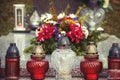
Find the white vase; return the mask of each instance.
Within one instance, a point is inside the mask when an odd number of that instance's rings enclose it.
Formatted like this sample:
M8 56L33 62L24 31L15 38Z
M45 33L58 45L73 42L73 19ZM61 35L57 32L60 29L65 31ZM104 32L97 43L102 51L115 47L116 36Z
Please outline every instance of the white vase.
M54 50L51 56L51 62L52 66L56 71L56 80L72 80L71 74L75 59L76 59L76 55L75 52L70 49L58 49Z

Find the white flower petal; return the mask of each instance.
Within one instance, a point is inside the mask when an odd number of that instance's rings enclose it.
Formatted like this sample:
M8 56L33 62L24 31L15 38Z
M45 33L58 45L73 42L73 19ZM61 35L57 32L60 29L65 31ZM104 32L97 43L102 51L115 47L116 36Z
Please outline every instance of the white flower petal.
M77 17L73 14L69 14L69 15L71 18L75 18Z
M89 32L85 26L83 24L82 29L82 30L85 36L85 38L87 38L89 34Z
M59 19L64 18L65 17L65 13L61 13L56 17Z

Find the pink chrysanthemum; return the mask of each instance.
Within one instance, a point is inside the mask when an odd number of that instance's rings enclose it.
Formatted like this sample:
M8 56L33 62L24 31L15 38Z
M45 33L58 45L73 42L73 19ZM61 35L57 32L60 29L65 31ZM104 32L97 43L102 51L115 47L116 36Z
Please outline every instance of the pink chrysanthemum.
M43 24L40 28L40 32L39 30L37 39L40 41L44 41L48 39L52 38L55 31L55 26L54 25L46 24L44 26Z
M75 24L70 24L70 31L66 33L68 34L65 34L70 38L72 42L80 43L80 41L84 38L81 26L73 25Z

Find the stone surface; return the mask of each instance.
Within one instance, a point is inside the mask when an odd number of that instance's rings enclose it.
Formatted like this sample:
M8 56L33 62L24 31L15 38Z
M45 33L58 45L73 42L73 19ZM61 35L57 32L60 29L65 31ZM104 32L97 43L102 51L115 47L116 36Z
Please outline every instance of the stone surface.
M107 64L109 63L107 61L109 53L109 49L111 48L113 43L118 43L120 47L120 39L113 35L110 35L109 38L108 38L105 40L98 43L97 48L99 55L100 60L104 61L103 62L104 69L105 68L109 67L108 66Z
M55 80L55 78L53 77L47 77L43 80ZM32 80L28 77L26 77L24 78L22 77L18 80ZM80 77L76 78L77 77L71 79L74 80L86 80L83 78L78 78ZM107 78L100 78L97 80L107 80ZM2 78L0 80L4 80L6 79Z

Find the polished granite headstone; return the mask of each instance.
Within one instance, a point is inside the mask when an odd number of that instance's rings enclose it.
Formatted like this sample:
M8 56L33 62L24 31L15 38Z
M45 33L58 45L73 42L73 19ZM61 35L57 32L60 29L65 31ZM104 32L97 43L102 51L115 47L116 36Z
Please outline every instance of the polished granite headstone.
M9 33L9 34L5 36L1 36L0 39L0 47L1 45L0 49L1 65L2 68L5 68L5 59L6 51L10 43L15 42L19 50L21 58L20 56L20 67L22 68L26 68L26 64L27 60L31 59L30 58L30 54L28 52L28 54L23 52L23 51L26 47L30 46L30 41L34 36L35 38L35 33L33 32L29 33ZM100 41L97 46L97 48L100 60L104 62L103 63L104 68L108 68L107 67L108 62L107 64L107 59L109 52L109 50L112 45L112 43L116 42L117 43L120 45L120 39L113 35L109 35L109 38L103 41ZM83 59L83 56L77 56L74 67L79 67L79 62L80 64L81 59ZM52 55L46 55L46 59L49 61L50 65L51 68L51 63L50 56Z
M0 47L1 45L0 49L1 65L2 68L5 68L5 59L6 51L10 43L15 42L16 42L18 48L20 52L20 57L21 55L20 60L21 75L21 79L19 80L24 80L24 79L28 80L26 79L30 80L29 78L25 78L26 76L28 77L31 75L27 72L26 67L26 63L30 58L30 54L26 54L22 51L25 50L22 48L25 48L29 46L30 45L30 41L34 36L35 38L35 33L33 32L29 33L24 33L26 34L20 33L9 33L9 34L5 36L1 36L0 39ZM103 70L100 74L100 76L105 77L107 76L107 69L106 71L107 66L108 62L107 64L107 59L109 50L112 45L113 42L118 42L116 43L120 44L120 39L113 35L109 35L109 38L105 40L98 43L97 47L100 60L103 62L104 69ZM75 77L83 77L83 76L79 68L80 61L83 59L83 56L77 56L76 59L73 71L72 72L72 76ZM52 77L50 76L54 77L55 75L55 71L51 66L51 59L50 61L51 55L46 55L46 59L48 60L50 65L50 69L48 71L46 75L48 76L46 77ZM108 80L105 78L101 79L99 80ZM4 75L4 70L2 71L3 73L2 75ZM50 78L52 79L54 80L54 78ZM80 79L82 80L82 78L78 78ZM75 79L77 80L77 78Z

